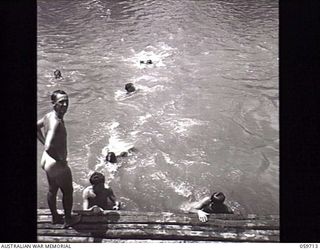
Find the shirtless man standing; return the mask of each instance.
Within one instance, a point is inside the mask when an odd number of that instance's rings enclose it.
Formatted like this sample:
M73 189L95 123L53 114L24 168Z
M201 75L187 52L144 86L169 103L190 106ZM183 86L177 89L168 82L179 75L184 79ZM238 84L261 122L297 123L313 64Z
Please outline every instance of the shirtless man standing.
M56 90L51 94L51 99L53 106L53 111L49 112L41 119L37 123L37 137L44 146L44 150L41 161L41 167L45 170L47 177L49 188L47 195L47 202L52 215L52 224L63 223L63 219L62 215L58 214L57 209L56 202L58 189L61 189L63 197L62 201L63 205L65 218L64 223L64 227L68 227L75 223L75 218L70 216L73 204L73 193L72 174L67 162L67 134L63 118L68 108L69 101L66 93L61 90ZM44 130L42 134L42 127Z

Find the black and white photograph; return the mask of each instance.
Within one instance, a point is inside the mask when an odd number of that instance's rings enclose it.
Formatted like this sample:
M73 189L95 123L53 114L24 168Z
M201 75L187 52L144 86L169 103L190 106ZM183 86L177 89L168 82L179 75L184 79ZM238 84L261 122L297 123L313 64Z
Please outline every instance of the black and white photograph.
M279 123L279 5L277 0L80 0L37 0L37 33L36 37L37 83L37 174L37 242L42 243L152 243L159 242L189 243L248 242L280 242Z

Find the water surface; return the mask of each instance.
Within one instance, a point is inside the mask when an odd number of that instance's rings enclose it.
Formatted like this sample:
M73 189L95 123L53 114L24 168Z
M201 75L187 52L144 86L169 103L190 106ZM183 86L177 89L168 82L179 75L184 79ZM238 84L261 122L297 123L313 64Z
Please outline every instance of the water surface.
M279 161L278 80L278 1L231 0L201 1L156 0L128 1L86 0L72 1L62 0L56 1L38 0L38 118L51 110L50 95L56 89L64 89L70 95L70 106L65 118L68 134L69 163L74 176L74 209L80 208L82 189L87 186L89 173L97 168L104 172L117 197L123 202L125 210L154 211L175 211L183 208L187 202L196 200L215 191L224 192L231 207L244 213L279 214ZM100 164L108 149L120 152L134 146L138 150L115 165ZM47 181L44 173L38 166L38 207L46 207ZM138 89L137 93L127 96L123 86L128 82L133 82ZM52 73L56 68L61 70L64 79L55 80ZM139 60L152 59L153 65L140 65ZM38 163L43 149L39 142L38 147Z

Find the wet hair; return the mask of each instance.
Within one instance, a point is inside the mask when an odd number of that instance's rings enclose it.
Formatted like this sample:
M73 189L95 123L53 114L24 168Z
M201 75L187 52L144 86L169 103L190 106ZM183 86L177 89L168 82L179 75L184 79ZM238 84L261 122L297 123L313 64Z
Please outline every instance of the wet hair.
M106 159L104 159L108 162L112 163L116 163L117 162L117 158L114 152L108 152L107 156L106 154Z
M153 63L152 60L149 59L149 61L148 59L146 63L148 64L152 64Z
M57 70L54 71L54 75L56 79L61 77L61 71L57 69Z
M65 91L61 90L56 90L52 93L51 98L51 100L53 104L55 103L57 99L57 95L60 94L67 95Z
M94 172L90 177L90 179L89 180L92 185L96 185L102 183L106 182L105 181L105 176L102 174L98 172Z
M133 83L128 83L125 85L125 89L127 92L131 92L135 91L135 87L134 87Z
M214 192L211 197L211 201L213 201L213 202L222 204L225 200L225 195L221 192Z

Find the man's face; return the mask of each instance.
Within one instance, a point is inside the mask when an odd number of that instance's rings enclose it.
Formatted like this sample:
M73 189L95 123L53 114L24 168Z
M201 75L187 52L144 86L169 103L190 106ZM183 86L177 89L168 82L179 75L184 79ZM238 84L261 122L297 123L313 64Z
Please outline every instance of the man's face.
M56 114L61 115L63 116L67 111L69 103L68 96L64 94L59 94L58 93L56 102L54 104L54 110L58 113Z

